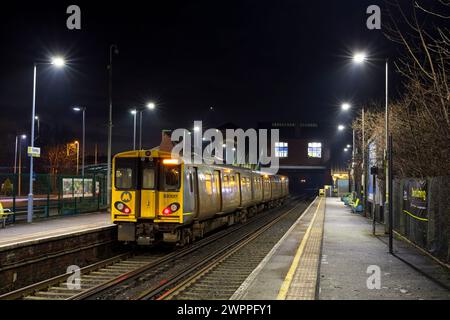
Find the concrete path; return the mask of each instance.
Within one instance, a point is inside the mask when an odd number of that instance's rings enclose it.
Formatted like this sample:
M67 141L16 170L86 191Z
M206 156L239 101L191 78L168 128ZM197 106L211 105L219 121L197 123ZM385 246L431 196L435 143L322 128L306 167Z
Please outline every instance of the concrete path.
M99 212L95 213L91 213L60 217L52 219L39 220L30 224L25 223L15 224L9 224L4 228L0 228L0 247L2 247L17 243L37 240L45 238L59 236L65 234L86 231L92 229L111 226L112 225L110 215L105 212Z
M417 268L437 279L446 286L450 288L450 272L445 269L413 247L408 245L401 241L395 241L395 256L388 253L387 238L381 228L376 232L382 236L373 236L371 222L357 214L352 214L348 208L337 198L327 198L326 205L325 225L320 272L320 279L319 300L348 299L450 299L450 291L419 272ZM367 283L374 270L380 270L380 288L369 289ZM369 281L369 286L376 287L377 281L373 276Z

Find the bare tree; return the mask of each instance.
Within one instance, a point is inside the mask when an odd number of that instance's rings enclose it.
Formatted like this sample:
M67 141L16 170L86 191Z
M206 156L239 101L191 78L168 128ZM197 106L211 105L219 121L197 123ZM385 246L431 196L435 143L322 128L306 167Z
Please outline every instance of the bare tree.
M391 40L399 44L404 54L394 62L397 72L403 77L404 91L402 97L389 106L390 131L393 136L395 153L394 162L394 171L396 176L415 177L450 175L450 117L449 68L450 52L449 47L450 41L448 24L450 17L450 1L437 1L432 3L428 1L411 1L406 7L403 1L401 6L398 2L388 4L388 12L391 17L389 25L385 26L385 35ZM384 131L384 125L383 112L377 107L371 106L366 114L365 128L367 137L375 139L380 149L385 148L383 139ZM355 130L361 130L361 121L354 122Z
M75 166L76 158L74 158L74 155L67 152L67 146L64 144L59 144L48 148L46 153L44 154L44 158L47 163L47 167L52 175L63 174L73 174L75 171Z

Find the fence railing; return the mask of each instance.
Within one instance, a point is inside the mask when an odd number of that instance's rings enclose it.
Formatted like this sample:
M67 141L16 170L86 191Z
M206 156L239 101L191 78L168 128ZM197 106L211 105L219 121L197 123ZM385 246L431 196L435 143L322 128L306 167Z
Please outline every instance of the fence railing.
M393 186L393 205L394 217L393 229L412 242L426 250L431 254L446 262L450 262L450 248L449 244L450 238L450 176L422 179L403 179L395 180Z
M35 174L33 177L33 218L35 219L52 217L56 216L98 211L106 209L106 176L103 174L88 174L83 177L78 176L40 174ZM12 217L13 221L17 221L26 220L29 188L29 174L0 174L0 201L4 208L8 208L15 213Z

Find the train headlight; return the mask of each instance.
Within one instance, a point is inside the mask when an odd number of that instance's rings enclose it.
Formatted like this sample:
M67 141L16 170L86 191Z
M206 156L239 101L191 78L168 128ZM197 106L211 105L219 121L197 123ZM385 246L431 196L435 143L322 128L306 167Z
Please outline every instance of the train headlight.
M175 212L180 209L180 204L176 202L175 202L171 204L170 205L163 209L162 213L165 215L167 215L171 214Z
M131 209L125 204L122 202L118 201L114 203L115 208L119 211L126 214L130 214L131 213Z

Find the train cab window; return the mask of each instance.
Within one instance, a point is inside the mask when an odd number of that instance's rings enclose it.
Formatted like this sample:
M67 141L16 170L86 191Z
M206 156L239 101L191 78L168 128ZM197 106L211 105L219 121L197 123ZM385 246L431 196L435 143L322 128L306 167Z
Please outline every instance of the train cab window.
M116 189L123 190L129 190L136 189L136 183L137 159L133 158L117 158L115 161L115 185Z
M181 166L179 165L163 165L162 167L161 184L162 190L167 191L176 191L179 189L180 185L180 174Z

